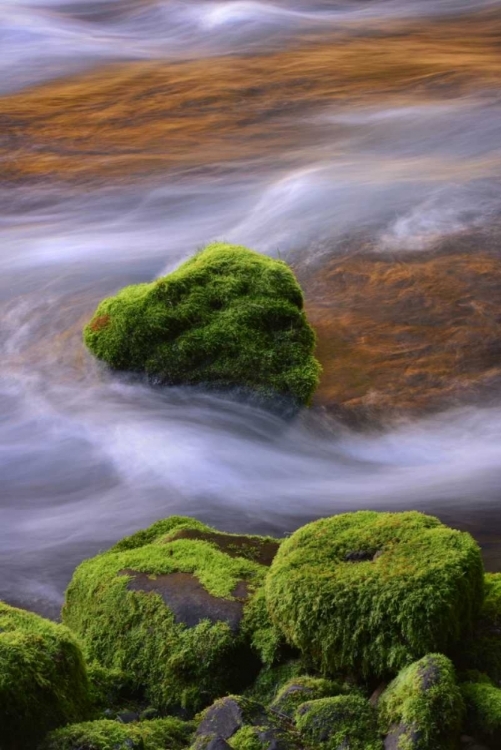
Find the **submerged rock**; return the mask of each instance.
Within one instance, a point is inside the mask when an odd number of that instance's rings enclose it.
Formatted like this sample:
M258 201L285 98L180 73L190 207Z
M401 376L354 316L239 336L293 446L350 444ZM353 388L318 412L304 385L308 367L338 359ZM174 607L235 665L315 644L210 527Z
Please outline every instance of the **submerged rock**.
M63 613L64 621L80 635L90 656L106 667L123 670L137 689L143 689L152 706L163 710L181 707L195 712L219 696L245 688L256 675L261 665L257 651L260 642L274 643L275 630L263 609L264 598L258 598L267 567L278 547L278 542L270 538L222 534L193 519L173 516L124 540L109 551L81 564L75 573L67 592Z
M172 273L149 284L140 284L123 289L115 296L102 301L84 332L85 343L93 354L114 369L142 373L163 384L204 385L219 388L245 388L268 397L279 394L300 404L308 404L318 383L320 367L313 355L315 336L305 317L302 292L290 268L284 263L259 254L244 247L215 243L188 260Z
M381 697L378 705L380 725L385 735L385 750L445 750L457 745L464 713L464 706L460 690L456 683L455 671L452 662L442 654L430 654L407 667L392 681Z
M79 645L74 637L66 627L48 621L32 613L11 607L0 602L0 747L4 750L23 748L33 750L48 730L71 721L78 721L85 717L89 710L89 684Z
M320 520L302 527L282 544L267 576L266 597L271 618L291 644L295 646L326 675L334 675L341 669L365 676L384 676L393 674L411 661L431 651L444 651L456 644L464 633L470 632L480 609L483 593L483 568L479 547L470 535L447 528L435 518L415 512L387 513L360 511Z

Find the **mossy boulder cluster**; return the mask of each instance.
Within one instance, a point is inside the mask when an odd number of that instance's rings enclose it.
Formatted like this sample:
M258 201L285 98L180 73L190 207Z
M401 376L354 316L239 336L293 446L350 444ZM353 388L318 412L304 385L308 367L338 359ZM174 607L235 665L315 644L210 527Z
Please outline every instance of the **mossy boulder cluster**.
M81 750L450 750L477 746L494 750L501 746L501 693L497 656L500 650L501 574L484 575L479 548L468 534L449 529L434 518L416 512L382 513L364 511L326 518L303 527L286 540L223 533L189 517L171 517L133 535L78 567L68 589L60 626L3 604L0 613L0 749ZM489 663L489 648L496 657Z
M216 242L188 260L172 273L153 282L126 287L114 296L101 302L84 332L84 341L91 352L115 370L140 373L148 376L153 382L170 385L201 385L219 389L237 388L257 393L266 398L281 396L298 404L308 404L318 384L320 367L314 356L315 336L304 315L302 291L290 268L283 262L259 254L244 247Z

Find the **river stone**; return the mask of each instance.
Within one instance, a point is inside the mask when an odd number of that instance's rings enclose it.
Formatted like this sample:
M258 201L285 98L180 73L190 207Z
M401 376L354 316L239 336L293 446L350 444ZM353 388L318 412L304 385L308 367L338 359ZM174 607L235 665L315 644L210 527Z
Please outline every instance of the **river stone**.
M299 284L287 264L243 247L224 243L213 243L181 265L177 270L148 284L143 283L127 287L114 296L101 302L84 332L84 340L91 353L115 370L145 374L155 382L170 385L202 385L220 389L236 388L257 393L267 399L279 396L298 405L309 404L319 380L320 366L314 357L315 335L303 312L303 297Z
M447 750L458 742L464 714L464 705L460 689L456 683L455 670L450 660L442 654L431 654L405 668L389 685L379 700L378 709L380 726L386 732L385 750L400 750L404 748L419 750Z
M121 541L109 551L83 563L76 571L68 589L63 614L64 621L84 640L90 656L105 666L121 669L136 688L143 690L150 706L162 711L185 710L192 712L198 711L219 696L241 691L256 675L261 665L257 655L258 642L274 643L275 628L268 619L262 585L267 568L280 544L272 538L221 533L193 519L181 517L172 517Z
M295 714L296 726L305 745L332 750L340 750L344 747L350 750L383 750L383 745L378 732L375 711L363 697L353 694L319 699L306 702L299 706Z
M89 685L87 675L79 645L73 634L67 628L44 619L35 614L9 606L0 601L0 746L2 750L19 749L33 750L48 731L59 725L84 719L90 708Z
M389 513L361 511L318 520L301 528L281 544L266 579L266 600L271 618L290 644L300 650L305 658L327 676L350 672L363 678L385 677L395 673L402 667L432 651L445 651L459 642L463 634L471 632L483 598L483 565L479 547L470 535L450 529L435 518L417 512ZM430 590L440 592L430 597Z

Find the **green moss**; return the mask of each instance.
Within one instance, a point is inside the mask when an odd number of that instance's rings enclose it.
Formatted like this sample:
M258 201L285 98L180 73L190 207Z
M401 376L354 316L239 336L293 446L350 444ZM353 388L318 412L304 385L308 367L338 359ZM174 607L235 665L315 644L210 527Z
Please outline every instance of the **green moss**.
M130 724L124 724L110 720L102 720L71 725L55 731L50 734L43 746L43 750L166 750L181 750L189 744L189 739L193 731L193 725L174 718L166 718Z
M316 664L323 674L334 676L343 669L364 676L382 676L393 674L405 665L431 651L446 651L471 629L480 609L483 595L483 568L479 547L470 535L447 528L436 519L416 512L388 513L362 511L320 520L301 528L281 545L269 572L266 583L266 597L271 618L284 633L288 641L300 649L306 659Z
M297 708L303 703L314 700L338 695L344 692L343 686L330 680L308 676L303 676L289 680L281 689L276 697L270 705L270 709L278 713L292 718Z
M486 673L497 683L501 683L501 573L486 573L485 578L485 597L478 621L473 634L469 637L463 640L458 649L457 656L458 665L465 670L478 670Z
M270 704L276 697L283 686L290 680L297 678L305 673L305 668L300 660L296 659L272 666L265 666L260 672L252 686L246 691L246 695L265 705Z
M254 252L244 247L215 242L183 264L176 271L151 283L127 287L114 296L101 302L84 332L84 341L93 354L114 369L145 373L156 381L167 384L203 384L219 388L242 387L267 395L280 394L301 403L308 403L318 383L320 366L313 356L316 336L304 317L302 292L291 270L285 263Z
M501 743L501 690L482 678L477 682L466 682L461 687L466 706L467 714L466 726L468 731L492 744L493 747L499 747Z
M262 726L244 726L228 740L230 746L236 750L269 750L269 748L298 748L298 750L302 750L303 745L294 731L284 726L273 726L266 725Z
M440 750L448 748L456 748L464 712L464 706L460 690L456 683L455 669L450 660L442 654L430 654L405 668L390 684L381 697L378 705L381 729L386 734L394 725L401 725L406 728L409 735L415 733L419 739L412 746L419 750ZM405 749L405 732L400 740L401 747Z
M264 586L255 592L255 594L248 606L244 627L248 632L252 646L260 655L261 660L265 665L270 666L278 661L286 646L284 637L282 633L273 623L270 619L266 603Z
M96 660L105 667L124 671L135 689L144 689L147 700L155 707L165 710L180 706L190 711L198 710L218 696L243 689L256 674L260 664L252 644L252 629L247 622L247 612L253 596L262 584L266 570L260 563L238 555L233 548L230 555L224 550L238 541L245 554L249 548L263 548L276 541L265 538L221 534L192 519L176 517L172 522L158 522L149 530L126 540L111 550L81 564L76 570L67 592L63 615L64 622L81 636L89 659Z
M296 712L296 725L303 739L309 746L335 750L346 747L350 750L383 750L383 745L378 735L375 711L364 698L354 695L344 695L336 697L319 699L303 703Z
M32 613L11 607L0 602L0 745L5 748L16 747L33 748L48 730L66 722L79 720L85 717L89 709L88 681L79 646L76 640L67 628L48 621Z

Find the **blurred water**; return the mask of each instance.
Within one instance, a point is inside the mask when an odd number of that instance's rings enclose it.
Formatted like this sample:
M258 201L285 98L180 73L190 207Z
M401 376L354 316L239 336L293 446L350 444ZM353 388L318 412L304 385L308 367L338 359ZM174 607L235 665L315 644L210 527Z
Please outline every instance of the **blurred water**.
M498 534L501 469L501 405L460 409L364 435L351 432L317 409L289 421L238 400L185 389L157 390L107 374L82 350L80 329L100 298L128 283L146 280L168 270L212 238L235 241L290 260L299 269L322 262L352 232L366 231L375 249L420 250L465 230L488 231L500 210L501 103L496 94L479 91L473 95L420 105L348 107L298 117L295 124L305 144L288 159L223 172L118 189L111 185L84 192L47 184L0 187L0 597L56 615L74 565L127 533L173 512L195 515L224 529L282 534L319 515L357 508L424 508L482 537L491 567L501 562ZM364 19L467 11L479 2L333 2L268 4L256 2L103 2L88 3L0 2L0 88L5 91L107 59L126 57L180 57L248 50L282 42L285 36Z

